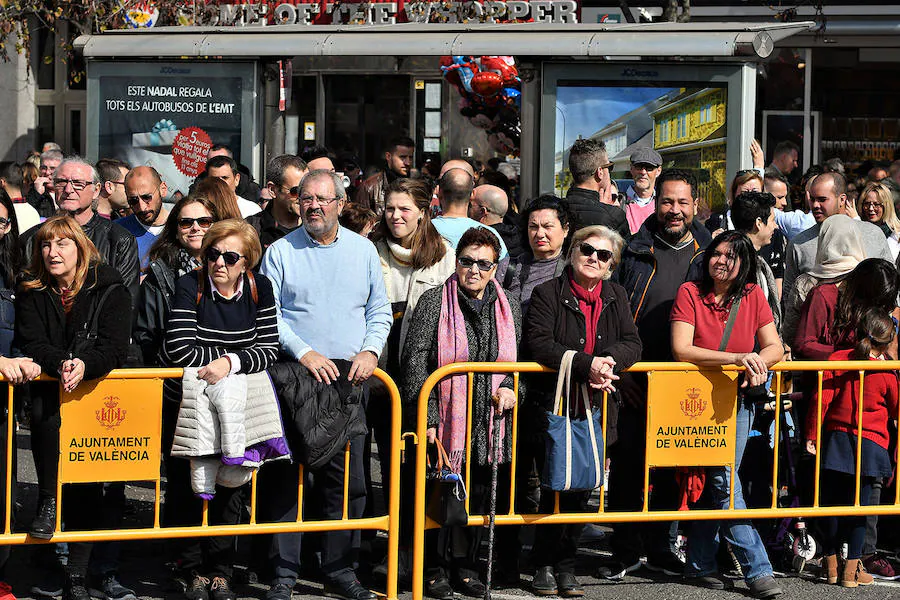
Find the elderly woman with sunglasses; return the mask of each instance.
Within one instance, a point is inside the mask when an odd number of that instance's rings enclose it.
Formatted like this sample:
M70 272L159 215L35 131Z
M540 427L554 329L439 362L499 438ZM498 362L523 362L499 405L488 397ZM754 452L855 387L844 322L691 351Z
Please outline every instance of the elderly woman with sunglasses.
M565 351L576 350L571 369L574 384L588 383L594 391L593 403L603 408L603 392L615 393L616 374L639 360L642 348L624 288L608 279L619 262L624 242L619 234L604 226L591 226L579 230L574 234L568 256L568 265L562 275L535 287L524 323L523 350L529 357L550 368L559 369ZM547 525L538 528L532 557L536 570L532 585L536 595L582 596L584 592L574 575L575 558L582 525ZM543 417L539 425L542 431L546 429L546 411L553 409L556 376L541 376L530 379L528 403L537 405ZM560 511L565 512L585 511L589 492L560 493ZM555 493L542 493L539 513L553 513ZM539 467L543 468L543 452L536 452ZM611 397L607 403L611 412L616 408L616 402ZM540 432L529 432L536 438Z
M428 376L439 367L456 362L515 362L521 333L520 306L516 297L508 297L495 278L500 250L499 237L485 228L471 228L462 235L457 247L455 272L440 286L423 293L414 311L401 359L401 373L405 374L402 397L409 405L404 409L413 417L416 413L419 393ZM468 485L471 514L487 514L491 478L491 457L495 455L492 437L495 427L499 427L499 475L508 485L512 450L512 427L511 410L516 401L512 375L484 373L473 376L470 478ZM483 528L446 527L426 543L426 595L441 600L452 598L454 588L466 595L480 598L486 590L478 575L478 555ZM431 396L427 405L428 442L438 441L448 453L452 472L466 474L467 412L467 376L459 375L444 379ZM517 540L500 527L497 557L518 556ZM499 514L508 498L500 493L497 508ZM503 418L495 420L495 413L503 414Z
M164 355L172 365L186 368L183 404L188 402L188 380L195 381L194 394L201 392L208 398L219 418L219 427L214 427L218 440L206 438L206 428L188 429L180 413L177 424L176 439L181 446L221 447L221 457L197 457L190 460L191 484L179 482L180 487L191 485L198 497L209 500L210 523L237 524L242 508L242 488L216 486L218 466L223 465L240 465L247 449L243 415L250 391L245 375L264 371L276 362L279 348L275 301L271 282L264 275L252 273L262 254L258 235L252 226L240 219L229 219L212 225L204 237L201 248L202 268L181 277L177 281L171 316L165 334ZM182 553L178 564L190 580L187 593L188 598L202 598L207 585L212 600L232 600L236 598L231 586L234 557L234 538L222 537L191 541L202 550ZM196 369L196 379L187 368ZM173 458L168 462L173 465L179 459ZM199 510L192 517L199 518Z

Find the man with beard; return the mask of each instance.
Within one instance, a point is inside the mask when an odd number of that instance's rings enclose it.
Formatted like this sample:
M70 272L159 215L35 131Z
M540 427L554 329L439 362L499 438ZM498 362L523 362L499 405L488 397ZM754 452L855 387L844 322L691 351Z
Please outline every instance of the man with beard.
M263 258L261 272L271 280L277 308L279 336L283 353L298 361L318 381L330 384L342 377L359 386L372 375L391 328L393 317L387 296L380 261L374 245L366 239L340 226L338 218L346 203L346 194L340 176L327 170L312 170L301 180L299 199L303 225L272 244ZM360 585L353 567L359 548L359 530L326 532L322 537L322 570L326 577L325 592L327 596L348 600L374 600L377 595ZM260 491L260 497L269 499L259 507L263 519L292 523L297 517L298 470L294 464L267 464L272 490ZM275 534L273 551L276 555L276 577L267 595L267 600L289 600L300 568L300 533ZM311 471L315 496L319 500L324 519L341 519L343 509L344 453L340 452L322 467ZM350 438L348 519L361 518L366 501L363 462L364 434ZM334 360L349 361L349 368L341 374Z
M408 137L398 137L391 140L385 150L384 155L386 167L382 172L378 173L367 179L360 186L354 199L355 203L365 206L373 211L380 217L384 209L384 193L387 188L395 179L409 177L413 161L415 148L415 142Z
M697 183L692 173L672 168L663 172L656 180L656 210L644 222L629 242L615 275L631 300L631 309L643 344L642 361L672 361L669 316L679 285L701 271L703 250L711 241L708 231L694 219L697 208ZM641 509L643 498L643 477L634 476L644 470L646 435L646 375L624 373L618 386L623 402L619 409L617 426L618 441L610 450L609 510L636 511ZM598 577L617 581L641 566L640 558L646 550L648 569L674 576L682 574L683 564L673 552L677 534L677 523L617 523L611 543L613 559L599 568ZM671 470L651 472L652 493L651 509L677 509L677 489Z
M639 147L632 154L630 158L633 183L626 191L623 206L631 233L636 233L648 216L653 215L655 208L655 183L661 171L662 159L657 151L649 147Z
M132 214L116 221L133 235L137 242L139 258L142 273L149 265L148 256L151 247L161 233L170 212L163 207L163 199L168 193L166 183L162 181L160 175L152 166L138 166L128 172L124 179L125 197L128 204L131 208Z

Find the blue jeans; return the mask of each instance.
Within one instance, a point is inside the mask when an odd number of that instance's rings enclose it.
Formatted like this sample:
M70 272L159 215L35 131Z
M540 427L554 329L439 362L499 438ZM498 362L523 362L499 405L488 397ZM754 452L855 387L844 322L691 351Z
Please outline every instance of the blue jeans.
M763 577L773 575L773 570L761 538L749 520L720 521L715 519L693 522L689 535L687 561L685 572L686 577L710 576L718 572L717 555L720 532L730 544L742 568L747 584ZM710 499L714 509L727 509L729 504L730 468L724 467L706 468L706 494ZM745 406L742 397L738 402L736 426L735 467L739 470L754 415L753 405ZM734 509L746 509L739 476L734 480Z

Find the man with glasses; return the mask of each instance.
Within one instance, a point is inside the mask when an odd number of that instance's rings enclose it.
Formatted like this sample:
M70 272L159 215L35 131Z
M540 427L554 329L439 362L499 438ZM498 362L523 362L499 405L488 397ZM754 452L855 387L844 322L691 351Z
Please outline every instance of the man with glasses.
M100 189L96 209L99 215L107 219L115 220L130 215L131 211L126 198L125 185L125 178L131 167L121 160L110 158L105 158L97 161L96 166L100 179Z
M272 158L266 167L267 187L271 199L262 211L245 219L257 230L264 251L274 242L295 230L302 222L302 212L299 199L299 186L303 177L308 171L306 162L298 156L285 154Z
M52 183L54 172L63 160L63 153L57 149L48 149L40 154L40 176L33 181L33 185L26 198L28 203L32 205L38 212L41 218L48 218L56 213L55 192Z
M657 151L649 147L639 147L632 154L630 158L633 183L626 192L623 204L631 233L636 233L647 218L655 212L655 182L661 172L662 158Z
M697 206L697 183L692 173L672 168L657 177L655 212L647 218L625 248L620 265L613 276L625 289L642 343L642 361L665 362L672 361L669 318L678 287L690 277L699 276L704 248L712 241L709 232L695 218ZM643 478L634 474L643 472L646 446L647 380L644 374L624 373L617 386L622 400L617 423L618 442L610 449L611 464L608 502L610 511L641 510L643 496ZM600 567L598 577L617 581L642 566L640 558L646 552L648 569L672 576L681 576L685 566L674 553L677 537L677 523L622 523L615 526L611 546L614 558ZM650 509L677 509L678 488L670 470L654 470L651 474L652 493L650 499Z
M626 240L631 236L624 212L619 208L606 203L611 191L610 169L613 165L609 162L605 143L592 139L578 139L569 151L569 170L573 179L573 183L566 195L570 210L575 214L575 229L596 225L605 226L617 232Z
M169 214L168 210L163 207L163 199L168 193L167 185L153 167L141 166L133 168L126 176L124 182L126 200L132 211L130 215L116 222L130 232L136 239L142 273L149 266L148 256L151 247L162 232Z
M136 300L139 289L139 261L137 244L133 235L121 226L101 217L93 208L99 195L99 176L93 165L80 157L69 157L64 160L55 171L52 184L55 191L57 205L60 212L66 213L78 222L82 229L98 250L100 257L119 272L132 295L132 299ZM39 227L35 226L22 235L22 245L26 262L30 261L34 235Z
M300 363L315 380L329 384L341 378L359 385L366 381L375 370L379 356L386 343L393 319L378 255L372 242L340 226L338 218L347 200L340 175L321 169L309 172L301 181L299 201L303 225L272 244L263 259L260 271L271 280L279 318L278 327L282 352ZM353 566L359 549L360 531L337 531L322 534L322 570L326 577L325 594L346 600L373 600L377 596L359 583ZM261 519L293 523L297 515L298 470L296 466L273 463L261 471L259 496L268 500L260 507ZM301 533L275 534L272 554L276 555L276 576L267 595L268 600L289 600L299 571ZM324 519L341 519L343 507L344 452L339 452L324 466L310 473ZM364 434L350 438L348 518L361 518L366 501L363 461ZM289 441L297 432L285 431ZM346 366L340 372L336 360Z

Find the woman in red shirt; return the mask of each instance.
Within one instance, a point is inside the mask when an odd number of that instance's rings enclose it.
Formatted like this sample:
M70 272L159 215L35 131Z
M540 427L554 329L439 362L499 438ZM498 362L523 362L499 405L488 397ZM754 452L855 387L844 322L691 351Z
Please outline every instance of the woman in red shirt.
M701 281L684 283L677 293L671 316L672 353L676 359L707 367L737 365L746 367L741 388L760 386L767 382L768 368L782 359L783 349L766 296L754 282L756 270L756 251L745 234L731 231L717 236L705 251ZM702 587L724 589L724 582L715 576L718 570L716 558L719 532L729 542L741 565L745 580L756 598L768 598L781 594L761 538L749 520L723 521L697 521L692 527L685 574L687 579ZM753 416L753 403L741 392L738 399L735 452L735 470L739 471ZM730 469L723 467L706 468L707 490L715 508L729 508ZM734 505L736 509L746 508L739 477L734 479ZM732 331L723 349L721 345L733 306L737 312Z
M821 490L822 506L847 506L853 504L855 491L856 455L859 415L860 379L857 371L824 371L821 400L822 429ZM886 372L866 372L862 391L863 419L860 494L860 504L870 505L873 484L892 475L891 458L888 451L889 440L888 423L898 412L898 385L896 373ZM843 542L848 544L847 559L839 582L844 588L871 584L873 579L860 562L865 538L866 520L865 516L825 517L824 561L828 583L838 583L838 552ZM856 335L857 342L852 349L837 351L830 355L829 360L883 360L897 333L896 321L884 310L870 309L864 315ZM817 410L809 410L807 422L807 451L815 455L817 434Z

